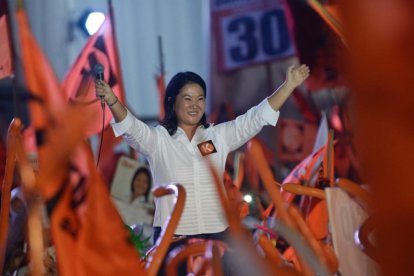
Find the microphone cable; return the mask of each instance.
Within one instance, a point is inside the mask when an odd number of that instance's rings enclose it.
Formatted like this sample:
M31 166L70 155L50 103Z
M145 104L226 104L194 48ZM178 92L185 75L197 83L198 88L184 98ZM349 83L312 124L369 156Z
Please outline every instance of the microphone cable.
M100 102L102 109L103 113L102 120L102 125L101 136L97 159L96 168L98 168L103 142L104 135L105 119L105 100L104 96L100 96ZM94 75L96 79L102 81L104 78L104 67L102 64L98 63L94 65L93 70Z
M96 167L97 169L99 164L102 148L104 137L105 118L105 103L103 100L102 108L102 112L103 116L102 117L102 127L100 140L100 144L99 146L97 160Z

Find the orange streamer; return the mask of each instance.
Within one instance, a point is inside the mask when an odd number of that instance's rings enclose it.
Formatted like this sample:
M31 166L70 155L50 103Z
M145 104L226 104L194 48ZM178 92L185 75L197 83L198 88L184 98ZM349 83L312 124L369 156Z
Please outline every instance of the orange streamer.
M175 194L177 197L176 203L173 210L168 223L167 227L162 232L159 239L160 242L157 241L157 247L155 251L149 260L149 265L146 270L149 276L156 275L166 254L175 230L178 225L179 220L183 211L186 198L186 193L184 188L180 184L172 185L157 187L153 192L154 197L159 197L171 194Z
M9 226L9 218L10 204L11 190L13 179L15 166L16 162L17 140L20 131L22 126L22 121L18 118L14 118L11 123L8 130L7 142L6 163L5 173L2 188L1 212L0 215L0 267L2 271L4 269L5 255L8 234Z
M350 194L360 200L367 205L369 209L372 209L374 205L373 199L370 193L362 188L361 187L361 186L354 182L350 180L343 178L338 178L336 181L336 185Z
M305 186L300 185L292 183L287 183L283 185L283 190L297 195L303 195L315 197L321 199L325 199L325 193L322 189Z
M259 172L259 174L273 202L276 207L278 214L287 225L293 226L293 222L289 215L286 211L285 203L282 197L278 188L274 184L274 180L273 175L270 169L265 157L262 149L258 141L254 140L248 141L248 153L253 159Z

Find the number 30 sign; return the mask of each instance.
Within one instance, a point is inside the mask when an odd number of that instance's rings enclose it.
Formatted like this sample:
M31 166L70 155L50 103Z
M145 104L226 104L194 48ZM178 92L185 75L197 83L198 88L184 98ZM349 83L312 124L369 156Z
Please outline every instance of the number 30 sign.
M222 70L230 70L249 65L268 61L293 55L294 51L287 29L285 13L279 1L266 1L262 0L248 1L232 1L231 5L225 5L223 0L214 1L216 4L221 2L222 6L212 6L212 13L214 32L216 36L218 63Z

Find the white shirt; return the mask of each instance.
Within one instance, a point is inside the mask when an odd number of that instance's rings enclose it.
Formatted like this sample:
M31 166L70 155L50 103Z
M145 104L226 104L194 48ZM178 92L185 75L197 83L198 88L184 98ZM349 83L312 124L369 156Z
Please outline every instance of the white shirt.
M205 159L208 156L217 170L222 179L228 153L237 149L253 137L266 125L275 126L280 113L274 111L266 99L257 106L251 108L244 114L239 116L234 120L205 128L202 126L198 127L194 136L190 142L182 129L178 127L177 131L172 137L163 126L150 127L136 118L128 111L126 118L120 122L116 123L112 120L112 126L116 136L123 135L127 143L147 158L153 175L154 187L172 182L181 184L185 188L187 195L183 213L175 233L179 235L191 235L205 233L215 233L223 231L228 227L215 186L214 182ZM156 209L154 219L154 226L163 226L173 209L174 205L173 194L155 199ZM197 145L208 140L213 142L216 152L210 154L203 157Z
M122 218L124 223L130 226L141 223L148 224L153 224L153 216L148 211L153 208L151 203L147 203L144 196L137 197L130 203L130 197L123 199L112 198L115 204L118 211Z

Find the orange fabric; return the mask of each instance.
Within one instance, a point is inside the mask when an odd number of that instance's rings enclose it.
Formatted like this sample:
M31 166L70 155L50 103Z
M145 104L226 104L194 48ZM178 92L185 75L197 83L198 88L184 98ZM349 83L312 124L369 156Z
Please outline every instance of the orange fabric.
M37 43L30 29L28 18L23 10L18 10L16 15L19 28L19 39L21 47L21 51L22 65L27 88L36 100L30 101L29 106L32 123L36 129L45 128L51 119L50 114L56 113L62 108L64 101L57 78L53 70L46 57Z
M255 162L254 159L250 158L245 158L244 161L244 169L246 177L250 185L250 186L253 190L260 191L261 187L260 186L260 180L259 171ZM272 150L268 147L257 137L252 139L256 142L254 143L257 144L264 150L262 150L264 157L266 160L268 166L272 166L274 162L275 158L275 155L273 150Z
M324 145L321 150L321 157L312 159L309 164L306 172L304 178L307 182L304 184L314 187L323 189L326 181L325 179L331 180L333 185L334 164L333 155L333 131L328 131L327 126L320 128L318 132L327 132L326 135L317 135L317 139L324 139L321 141L316 141L314 145ZM314 198L307 196L301 197L300 208L306 218L313 208L319 201L319 199Z
M232 202L240 217L241 218L242 218L246 217L249 213L249 204L243 200L243 195L240 191L238 187L233 183L231 178L227 171L224 174L224 185L226 192L228 198L230 202Z
M10 209L11 193L13 182L14 173L16 164L16 158L18 143L18 133L20 132L22 124L19 119L14 119L11 123L8 130L7 140L7 144L6 159L4 180L2 183L1 197L0 220L0 273L2 273L4 268L5 257L6 251L7 239L9 231L9 214Z
M92 119L88 127L87 132L88 136L98 133L102 130L102 110L100 102L96 97L94 83L94 77L93 68L98 62L104 66L104 79L110 85L120 102L124 102L124 93L122 89L122 78L120 72L119 63L117 59L116 44L113 34L111 20L107 14L105 21L96 34L90 37L90 38L66 76L63 82L63 86L66 99L72 102L76 102L84 104L88 106L88 108L95 109L99 115ZM109 108L105 108L105 119L104 126L108 125L112 116Z
M306 170L304 177L304 180L308 182L312 182L316 180L316 176L318 175L319 169L321 165L325 167L324 162L327 161L326 156L327 149L326 145L319 150L314 154L307 165ZM314 187L316 183L310 183L308 184ZM319 156L323 155L322 156L322 157Z
M258 170L255 165L254 160L251 158L245 158L244 166L245 170L246 177L247 181L252 189L253 190L259 191L260 189L260 180L258 172Z
M295 251L293 247L288 247L290 248L286 249L282 256L287 261L292 263L296 270L297 269L299 272L302 271L300 263Z
M326 202L325 200L321 200L315 205L306 218L306 223L317 240L320 240L324 238L328 235L328 212Z
M52 237L57 256L59 275L142 275L142 270L139 263L139 256L128 239L129 234L124 225L110 198L109 192L95 168L92 152L85 143L79 145L79 141L85 139L86 122L95 114L84 106L70 108L58 114L66 120L59 120L59 126L50 126L47 142L40 149L40 160L39 183L46 201L51 222ZM61 140L66 140L62 145Z
M59 123L56 115L65 110L66 104L57 79L53 70L46 57L37 43L30 29L28 18L24 10L18 9L16 16L19 28L18 37L20 42L21 48L22 67L24 72L26 85L31 94L35 100L29 101L29 107L32 124L29 129L25 134L26 138L34 137L37 130L45 130L51 125L57 126ZM47 195L54 193L54 186L41 185L42 193ZM42 156L39 156L40 170Z
M314 153L310 155L298 164L284 180L283 183L295 183L301 185L306 181L310 181L312 177L316 174L321 163L322 159L321 155L325 153L327 147L324 146ZM294 199L295 195L292 194L283 190L283 184L282 187L281 194L286 201L290 202Z
M41 128L45 130L46 139L44 143L39 149L39 172L37 185L47 203L48 211L50 217L52 237L57 256L59 275L143 275L143 271L140 265L138 254L128 238L129 233L126 229L110 198L109 193L96 170L91 150L84 144L78 143L86 138L89 121L96 116L97 111L84 105L69 105L63 95L51 68L31 33L26 15L23 10L18 10L17 15L20 30L19 36L22 47L22 57L27 86L34 96L41 100L33 103L30 109L35 128Z
M49 206L53 203L53 208L49 210L51 214L51 223L53 239L55 244L60 275L144 275L139 262L139 257L135 249L129 240L129 234L124 225L110 198L109 192L95 168L91 152L84 145L78 149L75 157L72 161L71 170L64 181L60 183L60 191L47 201Z
M112 128L109 126L104 129L103 136L103 141L100 141L100 143L103 143L101 150L101 154L98 169L102 175L104 181L109 187L115 172L116 168L117 161L119 157L119 154L115 153L114 150L117 145L122 142L122 137L115 137Z
M343 1L344 23L348 28L347 38L350 46L349 60L353 91L352 98L352 115L357 131L357 152L363 162L363 182L371 185L374 198L374 204L378 217L378 224L376 228L379 260L382 275L412 275L414 254L413 250L414 240L414 203L413 166L414 162L413 121L414 84L413 80L414 70L413 64L414 56L414 1L399 0L377 1L368 1L350 0Z
M278 215L288 226L292 226L293 223L289 215L286 210L286 201L280 192L280 188L276 186L273 174L265 157L265 155L260 143L258 143L256 139L253 139L248 142L247 147L247 153L253 160L258 170L265 187L268 192L273 203L276 208Z
M7 25L7 16L5 15L1 15L0 18L0 79L2 79L12 74L12 62L10 44L9 38L10 38L8 29Z

